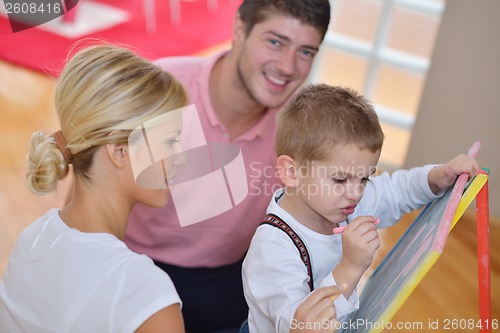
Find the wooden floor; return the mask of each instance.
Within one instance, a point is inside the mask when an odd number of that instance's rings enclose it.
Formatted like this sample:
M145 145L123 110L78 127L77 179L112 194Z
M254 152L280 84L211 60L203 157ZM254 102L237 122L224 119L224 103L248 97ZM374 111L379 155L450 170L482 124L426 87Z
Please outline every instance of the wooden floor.
M61 206L68 186L68 180L61 183L57 193L42 197L36 197L29 192L24 179L25 167L25 158L31 132L41 128L49 134L58 129L57 121L53 105L54 81L47 77L4 62L0 62L0 136L1 140L0 155L0 278L3 273L11 250L17 237L23 228L50 208ZM446 320L478 320L476 240L474 210L469 210L451 233L442 256L391 321L394 325L398 322L408 325L422 325L423 328L384 330L388 332L429 332L434 330L427 325L439 320L440 325L436 332L445 332L443 324ZM491 253L492 314L493 319L500 319L500 223L495 218L490 229ZM416 215L410 214L395 226L381 231L382 246L374 263L373 268L379 263L381 258L386 255ZM457 330L452 331L478 331L478 330Z

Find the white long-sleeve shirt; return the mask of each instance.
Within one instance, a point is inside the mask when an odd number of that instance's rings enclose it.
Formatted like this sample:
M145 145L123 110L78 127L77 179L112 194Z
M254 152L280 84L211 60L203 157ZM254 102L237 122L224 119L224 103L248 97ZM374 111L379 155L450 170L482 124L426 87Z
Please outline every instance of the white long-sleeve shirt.
M243 264L243 281L245 297L249 307L249 329L251 333L289 332L294 314L297 308L307 297L310 293L308 272L295 245L286 233L275 227L268 225L261 225L257 229ZM390 175L386 173L372 178L366 187L364 195L353 214L348 218L351 220L358 216L371 215L381 218L379 227L386 227L394 224L406 213L418 208L437 198L429 188L427 176L433 165L397 171ZM324 235L310 230L278 205L284 189L279 189L274 195L266 211L278 216L287 223L304 242L308 250L311 262L314 288L337 285L331 273L342 257L342 235ZM335 302L338 319L359 308L358 293L354 292L348 300L341 295Z

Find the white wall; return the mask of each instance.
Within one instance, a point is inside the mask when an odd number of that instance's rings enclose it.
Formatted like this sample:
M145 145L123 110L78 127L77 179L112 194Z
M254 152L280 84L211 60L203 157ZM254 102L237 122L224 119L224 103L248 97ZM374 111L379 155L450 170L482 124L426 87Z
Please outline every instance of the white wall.
M410 167L427 163L438 163L447 161L456 155L465 152L475 140L480 140L482 144L478 159L482 166L490 168L491 172L489 182L491 216L500 217L500 0L447 0L446 5L431 64L411 140L405 167Z

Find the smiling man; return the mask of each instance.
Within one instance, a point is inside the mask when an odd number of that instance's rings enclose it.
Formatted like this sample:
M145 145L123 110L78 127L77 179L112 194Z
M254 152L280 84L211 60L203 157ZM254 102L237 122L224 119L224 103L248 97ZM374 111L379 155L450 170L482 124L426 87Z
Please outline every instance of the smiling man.
M242 183L248 186L248 194L241 200L233 200L231 209L192 225L181 226L174 204L160 209L151 209L138 204L132 211L126 239L128 246L137 252L146 254L154 259L157 265L167 272L172 279L183 302L183 312L187 331L191 333L237 328L247 316L248 310L243 294L241 278L241 264L252 237L264 214L271 196L279 183L278 177L268 170L275 167L276 156L274 150L276 113L289 99L305 80L328 27L330 19L330 8L328 0L244 0L235 16L231 49L209 57L180 57L160 59L155 62L173 75L186 87L190 104L195 104L206 143L231 143L241 149L247 179L239 177L231 178L230 170L225 170L224 179L229 190ZM182 201L191 204L194 211L200 206L188 194ZM193 188L192 193L207 189Z

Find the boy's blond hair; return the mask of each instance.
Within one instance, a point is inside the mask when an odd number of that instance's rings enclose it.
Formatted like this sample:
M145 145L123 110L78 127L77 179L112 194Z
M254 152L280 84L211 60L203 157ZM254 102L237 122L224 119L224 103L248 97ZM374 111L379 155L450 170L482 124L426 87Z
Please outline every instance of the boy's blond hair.
M278 156L283 155L288 155L300 163L316 160L323 160L330 149L337 145L355 144L360 149L376 152L382 148L384 137L378 118L372 106L367 99L352 89L324 84L315 84L304 87L297 94L278 115L277 122L277 135L275 148Z

